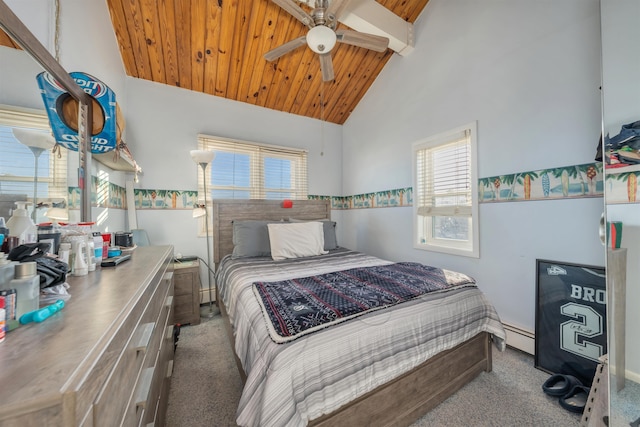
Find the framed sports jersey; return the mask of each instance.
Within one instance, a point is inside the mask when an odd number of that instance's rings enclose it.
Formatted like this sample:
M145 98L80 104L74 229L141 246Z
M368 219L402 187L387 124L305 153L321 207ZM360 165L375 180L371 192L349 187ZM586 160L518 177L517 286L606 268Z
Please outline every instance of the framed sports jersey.
M535 367L550 373L574 375L586 385L590 385L601 356L607 353L606 301L607 303L605 268L578 264L567 263L537 259L536 263L537 267L536 282L536 296Z

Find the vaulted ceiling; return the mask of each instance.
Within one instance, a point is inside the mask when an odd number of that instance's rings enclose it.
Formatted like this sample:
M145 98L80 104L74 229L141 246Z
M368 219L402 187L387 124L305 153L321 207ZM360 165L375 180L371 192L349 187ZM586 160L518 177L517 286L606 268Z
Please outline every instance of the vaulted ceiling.
M394 53L390 48L382 53L338 42L331 52L335 75L334 80L323 83L318 56L306 46L295 50L272 62L267 62L262 55L268 51L288 41L304 35L308 28L270 0L106 0L126 73L130 76L295 114L343 124L358 104L382 69ZM404 20L413 24L429 0L377 0L378 3ZM17 47L6 35L0 33L0 45ZM347 28L342 23L337 28Z

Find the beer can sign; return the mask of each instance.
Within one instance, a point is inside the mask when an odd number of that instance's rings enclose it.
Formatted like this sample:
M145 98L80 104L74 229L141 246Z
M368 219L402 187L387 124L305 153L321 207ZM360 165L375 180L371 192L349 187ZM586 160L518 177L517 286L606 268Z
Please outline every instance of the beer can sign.
M108 152L115 149L117 145L116 104L115 93L105 84L91 75L81 72L71 72L70 75L79 86L92 98L93 116L90 124L91 128L91 153L96 154ZM37 75L36 79L43 99L54 137L57 143L66 148L78 152L78 102L46 71Z

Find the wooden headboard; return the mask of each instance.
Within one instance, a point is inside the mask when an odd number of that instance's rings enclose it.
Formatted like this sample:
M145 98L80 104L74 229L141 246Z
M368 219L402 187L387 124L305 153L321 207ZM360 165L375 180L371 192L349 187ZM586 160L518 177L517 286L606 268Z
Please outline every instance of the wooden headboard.
M282 200L263 200L217 199L212 202L213 240L213 260L216 265L226 255L233 252L233 220L286 220L290 218L301 219L330 219L331 213L331 207L330 200L294 200L292 208L282 208Z

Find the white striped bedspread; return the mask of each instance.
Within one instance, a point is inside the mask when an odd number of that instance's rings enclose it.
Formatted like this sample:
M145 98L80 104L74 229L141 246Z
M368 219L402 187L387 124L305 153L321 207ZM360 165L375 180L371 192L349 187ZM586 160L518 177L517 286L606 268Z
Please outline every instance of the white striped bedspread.
M391 262L340 247L326 255L273 262L268 258L223 259L216 275L216 283L234 329L236 351L247 377L237 412L236 422L241 426L304 426L311 420L335 411L340 407L416 367L439 352L452 348L483 331L492 333L498 350L504 350L506 335L496 311L477 287L469 287L426 295L405 303L370 313L284 344L276 344L270 337L260 305L252 289L253 282L286 280L353 268L387 264Z

